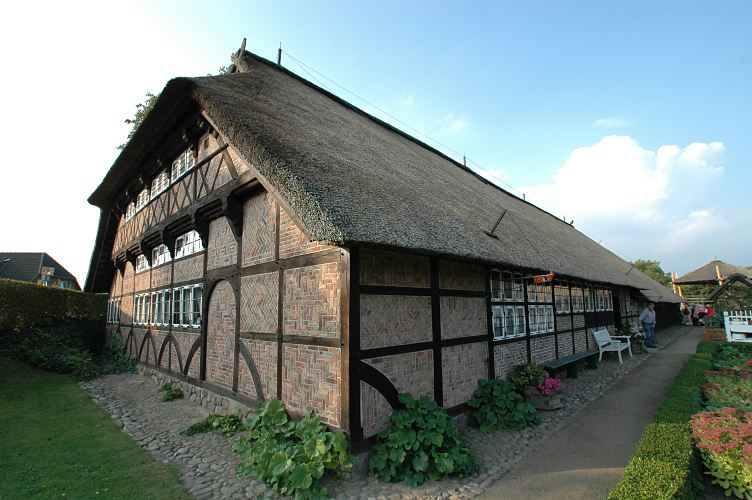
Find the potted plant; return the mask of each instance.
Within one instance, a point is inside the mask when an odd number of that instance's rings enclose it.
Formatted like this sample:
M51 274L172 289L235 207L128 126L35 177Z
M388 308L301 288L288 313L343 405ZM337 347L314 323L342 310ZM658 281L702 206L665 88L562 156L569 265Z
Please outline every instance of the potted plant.
M537 409L546 410L554 410L562 407L562 394L563 382L557 378L552 378L541 366L534 363L527 363L529 364L518 365L508 379L516 386L518 391Z
M623 330L617 332L619 335L630 336L630 343L634 354L647 353L646 337L645 333L639 329L636 324L632 325L629 322L625 321L623 325Z
M529 401L536 409L547 410L553 410L561 408L563 404L562 396L564 383L561 379L550 377L547 371L545 373L545 380L537 386L535 392L531 394Z
M713 315L704 318L703 340L726 340L725 321L722 312L716 310Z

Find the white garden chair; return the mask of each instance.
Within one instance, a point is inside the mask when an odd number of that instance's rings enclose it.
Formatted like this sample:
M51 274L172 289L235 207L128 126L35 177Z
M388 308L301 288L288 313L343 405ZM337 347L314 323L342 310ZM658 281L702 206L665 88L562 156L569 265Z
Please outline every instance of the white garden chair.
M611 336L606 329L594 331L593 335L598 345L599 353L599 361L601 361L604 352L616 352L618 356L620 364L623 363L621 352L625 350L629 352L630 357L632 357L631 345L629 336Z

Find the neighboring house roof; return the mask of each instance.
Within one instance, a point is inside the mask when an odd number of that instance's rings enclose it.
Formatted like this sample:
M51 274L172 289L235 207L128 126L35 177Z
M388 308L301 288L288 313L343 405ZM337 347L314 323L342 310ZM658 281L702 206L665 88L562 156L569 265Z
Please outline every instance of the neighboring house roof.
M706 300L713 301L715 300L725 291L733 284L738 282L746 285L752 289L752 278L746 275L740 273L736 273L726 277L722 285L720 285L715 288L707 295Z
M594 281L649 289L644 280L629 272L632 266L558 218L500 188L435 149L355 107L270 61L251 55L249 72L209 77L171 79L152 110L88 201L103 208L137 175L140 163L164 127L175 126L176 110L191 100L199 105L246 160L255 167L295 213L313 239L339 245L362 245L397 249L489 263L537 269ZM89 281L102 261L117 224L107 220L103 209L98 232L107 238L97 242L89 275ZM505 210L506 214L496 230L498 240L486 234ZM95 286L87 282L87 289L104 287L100 277Z
M11 279L23 281L34 281L40 276L42 267L54 267L54 278L73 281L75 288L80 289L76 278L54 259L46 253L42 252L0 252L0 279Z
M743 267L725 263L719 260L713 260L707 264L676 279L674 282L678 284L691 284L714 283L718 283L718 278L716 270L716 266L718 266L722 279L734 274L740 274L748 277L752 277L752 270Z

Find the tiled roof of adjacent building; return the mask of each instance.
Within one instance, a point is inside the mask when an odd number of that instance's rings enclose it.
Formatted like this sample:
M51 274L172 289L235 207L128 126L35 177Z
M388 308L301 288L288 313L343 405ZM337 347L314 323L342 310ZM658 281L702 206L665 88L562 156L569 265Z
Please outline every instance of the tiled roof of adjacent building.
M5 279L11 279L23 281L35 281L39 276L43 267L54 267L54 277L63 279L70 280L75 284L75 288L79 288L76 278L54 259L46 253L42 252L0 252L0 278Z

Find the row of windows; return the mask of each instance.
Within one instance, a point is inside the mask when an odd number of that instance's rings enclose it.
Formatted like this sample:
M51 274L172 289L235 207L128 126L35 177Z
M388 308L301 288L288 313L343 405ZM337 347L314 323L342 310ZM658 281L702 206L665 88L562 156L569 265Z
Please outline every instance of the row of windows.
M110 323L118 323L120 319L121 301L123 299L117 298L119 299L112 299L108 301L107 322Z
M133 324L140 325L177 326L197 328L201 326L201 315L203 295L202 285L199 284L170 289L166 289L149 293L134 295Z
M508 338L521 337L526 335L526 326L529 325L531 334L545 333L554 331L554 320L553 307L549 305L532 305L528 306L528 315L526 319L524 306L504 305L492 305L492 323L494 338L496 340Z
M170 178L166 170L162 171L156 176L152 182L151 189L147 187L139 193L135 203L130 203L127 208L126 213L126 221L130 220L135 214L146 206L152 200L167 189L170 185L170 179L174 183L194 167L195 161L193 150L190 148L181 153L172 165Z
M186 256L202 251L204 248L199 234L194 230L177 238L175 245L175 257L178 258ZM152 250L152 266L158 266L171 260L169 250L166 245L162 244ZM136 259L135 271L138 273L149 269L149 263L144 255L139 255Z

